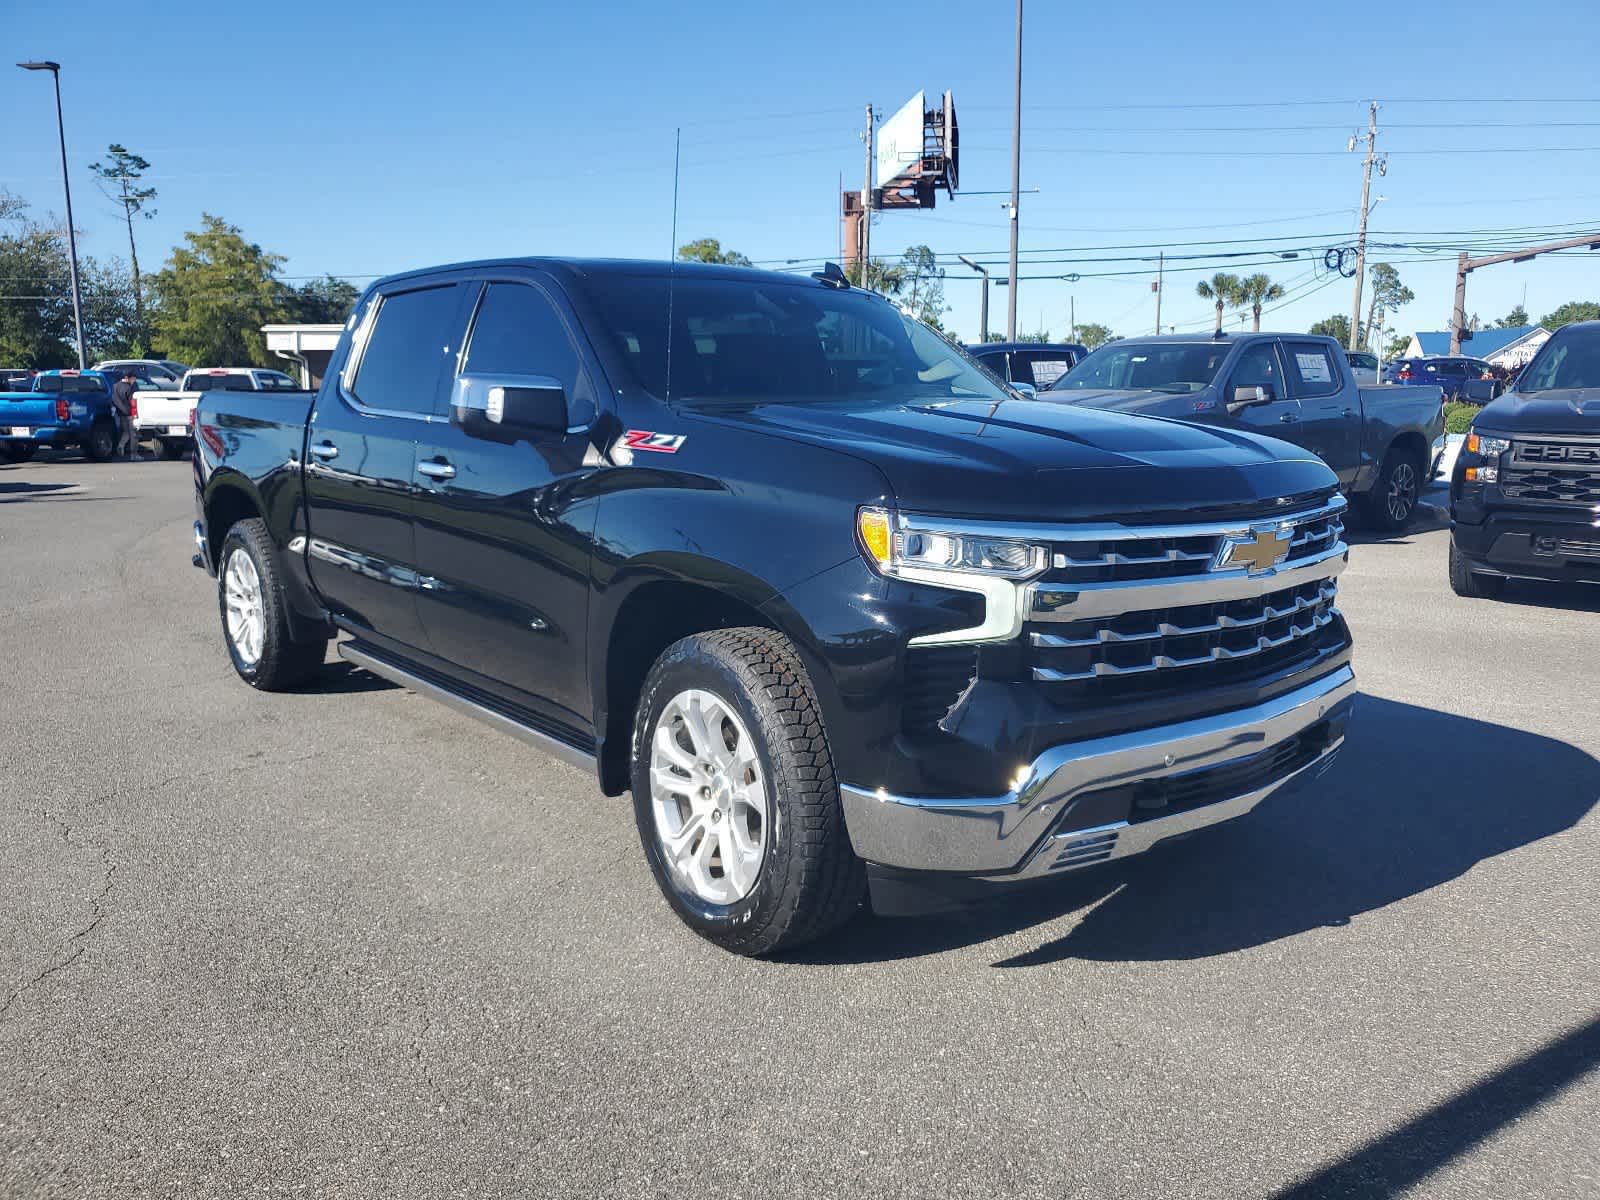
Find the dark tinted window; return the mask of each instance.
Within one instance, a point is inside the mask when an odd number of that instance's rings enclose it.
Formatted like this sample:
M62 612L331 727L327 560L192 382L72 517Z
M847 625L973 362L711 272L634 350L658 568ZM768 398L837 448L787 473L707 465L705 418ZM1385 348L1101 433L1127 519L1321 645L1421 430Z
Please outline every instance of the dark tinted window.
M979 363L1003 380L1008 380L1008 372L1007 355L1003 352L990 352L992 353L973 355Z
M574 424L586 424L595 414L595 400L573 341L562 316L548 296L535 286L515 283L489 284L473 324L464 370L479 374L544 376L559 380L568 398L569 414Z
M1316 343L1285 343L1288 366L1294 378L1297 395L1305 398L1336 393L1342 385L1343 378L1336 366L1332 355L1326 347Z
M433 413L441 372L457 348L455 320L459 293L454 285L396 293L384 297L358 366L352 390L357 399L369 407L419 413Z
M1008 395L942 337L878 297L854 288L844 290L778 278L719 278L605 273L595 273L585 284L598 312L595 336L609 343L645 389L689 405L734 405L780 397L790 403L823 403L844 399L893 404L971 399L1002 400ZM668 389L668 312L673 316Z
M1058 381L1052 390L1146 389L1178 394L1187 394L1201 391L1215 380L1231 347L1228 342L1183 343L1118 341L1104 346L1087 356Z
M271 391L289 391L298 390L300 386L298 382L286 375L275 372L262 372L257 377L262 390Z
M102 393L108 391L109 385L98 375L76 375L72 376L39 376L35 384L35 390L39 392L60 393Z
M250 375L244 372L208 372L190 376L188 390L195 391L221 390L230 391L248 391L255 390Z
M1591 328L1561 330L1546 343L1518 379L1518 391L1529 392L1557 389L1581 389L1600 388L1600 331Z
M1047 389L1070 370L1073 365L1073 357L1070 352L1058 351L1028 351L1013 353L1013 382L1033 383L1037 389Z
M1280 400L1288 397L1274 345L1267 341L1260 341L1245 347L1234 367L1229 387L1236 389L1242 387L1266 387Z

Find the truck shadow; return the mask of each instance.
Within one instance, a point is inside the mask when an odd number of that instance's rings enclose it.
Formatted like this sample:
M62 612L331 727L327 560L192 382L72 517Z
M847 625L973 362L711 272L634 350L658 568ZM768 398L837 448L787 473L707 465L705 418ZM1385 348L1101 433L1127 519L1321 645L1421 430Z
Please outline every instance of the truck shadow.
M41 483L0 481L0 503L13 503L48 497L52 493L75 489L79 486L76 482L56 483Z
M1342 757L1322 780L1297 793L1272 798L1250 815L1126 861L1025 887L875 877L873 900L878 915L792 957L800 962L865 962L917 957L990 941L1087 910L1067 932L997 961L1000 968L1039 966L1069 959L1112 961L1190 960L1229 953L1321 928L1344 926L1356 917L1453 880L1484 860L1572 828L1600 798L1600 762L1569 744L1532 733L1369 696L1361 696Z

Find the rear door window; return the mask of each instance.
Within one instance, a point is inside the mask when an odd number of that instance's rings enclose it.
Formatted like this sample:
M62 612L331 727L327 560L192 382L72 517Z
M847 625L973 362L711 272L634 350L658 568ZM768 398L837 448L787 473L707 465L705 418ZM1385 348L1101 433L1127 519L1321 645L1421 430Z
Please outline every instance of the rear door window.
M1016 382L1031 383L1039 390L1047 389L1072 368L1072 356L1063 352L1028 351L1013 354L1013 368Z
M367 407L401 413L424 415L433 413L442 376L458 350L457 325L460 292L454 283L383 295L349 389L358 402Z
M990 352L983 354L975 355L976 361L1002 380L1009 381L1008 358L1006 352Z
M1288 365L1297 395L1303 398L1327 395L1338 392L1342 385L1342 377L1327 347L1314 343L1285 342L1285 348Z

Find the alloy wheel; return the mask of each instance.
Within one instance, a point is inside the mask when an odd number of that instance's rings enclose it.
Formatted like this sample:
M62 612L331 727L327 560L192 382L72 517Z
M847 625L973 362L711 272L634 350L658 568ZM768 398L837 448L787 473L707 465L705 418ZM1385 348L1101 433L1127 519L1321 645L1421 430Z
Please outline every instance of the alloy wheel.
M769 840L770 804L760 760L753 738L733 706L707 690L691 689L674 696L663 708L652 732L650 790L658 845L671 872L699 899L718 905L730 905L749 895L757 880Z
M1396 465L1390 475L1387 497L1387 508L1390 519L1399 524L1408 519L1415 505L1417 489L1416 473L1410 463L1403 462Z
M225 568L223 584L225 594L227 634L239 658L247 667L255 665L260 659L264 645L265 619L259 573L250 555L242 550L235 550L229 557Z

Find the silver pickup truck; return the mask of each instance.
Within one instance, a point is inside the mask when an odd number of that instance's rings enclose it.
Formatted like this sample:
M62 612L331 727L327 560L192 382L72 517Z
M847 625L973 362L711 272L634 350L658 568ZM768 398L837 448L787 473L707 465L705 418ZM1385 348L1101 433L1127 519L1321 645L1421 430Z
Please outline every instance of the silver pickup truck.
M1370 525L1395 531L1407 525L1443 446L1443 397L1440 387L1358 386L1343 350L1332 338L1302 334L1219 334L1124 339L1105 345L1078 363L1038 399L1175 419L1269 435L1313 451L1335 471L1343 492L1359 502Z

